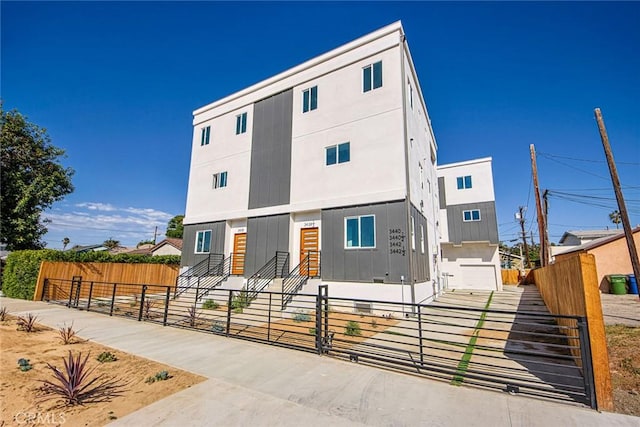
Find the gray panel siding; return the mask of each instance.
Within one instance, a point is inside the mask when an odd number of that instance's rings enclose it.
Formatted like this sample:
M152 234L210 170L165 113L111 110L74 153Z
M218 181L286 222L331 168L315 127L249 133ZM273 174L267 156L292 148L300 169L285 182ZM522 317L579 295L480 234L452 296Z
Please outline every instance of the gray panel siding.
M419 282L424 282L430 279L429 257L427 220L426 219L415 206L411 205L411 215L415 221L415 230L416 248L414 252L413 263L412 265L414 281ZM421 231L421 225L424 232L424 253L422 253L422 247L420 237ZM409 241L407 246L411 247L411 242Z
M286 91L255 103L253 124L249 196L249 209L288 204L290 200L291 166L292 120L293 89Z
M214 222L191 225L185 225L183 235L183 246L181 260L181 266L193 266L204 259L208 257L208 254L195 254L195 241L197 232L204 230L212 230L210 253L224 254L225 228L225 221Z
M445 188L444 177L438 177L439 201L440 209L444 209L446 206L446 193Z
M487 202L473 203L447 206L447 213L449 236L449 241L455 244L459 244L465 241L488 241L495 244L499 243L498 236L497 222L495 206L495 201ZM463 211L479 209L481 221L463 222Z
M250 277L258 270L279 251L288 252L289 232L289 214L279 215L264 217L249 218L247 224L247 236L244 277Z
M373 282L374 278L382 278L387 283L401 283L400 275L408 279L410 242L408 240L405 203L401 201L370 205L352 207L322 210L322 241L321 272L322 280L368 282ZM376 248L368 249L345 249L344 245L345 241L345 217L364 215L375 214ZM401 247L390 247L390 241L401 242ZM404 253L391 253L392 249L404 250Z

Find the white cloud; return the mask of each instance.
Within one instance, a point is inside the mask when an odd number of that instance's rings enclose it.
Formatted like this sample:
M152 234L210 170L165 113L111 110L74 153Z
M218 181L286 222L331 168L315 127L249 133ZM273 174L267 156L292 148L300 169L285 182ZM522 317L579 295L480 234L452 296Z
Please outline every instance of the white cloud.
M85 245L99 243L109 238L113 238L120 241L123 246L135 246L139 241L152 239L157 226L158 240L163 238L167 223L174 215L151 208L127 207L119 207L108 203L84 202L62 210L57 209L45 213L44 218L51 220L47 225L48 233L44 236L49 248L62 248L61 240L65 237L69 237L72 245Z

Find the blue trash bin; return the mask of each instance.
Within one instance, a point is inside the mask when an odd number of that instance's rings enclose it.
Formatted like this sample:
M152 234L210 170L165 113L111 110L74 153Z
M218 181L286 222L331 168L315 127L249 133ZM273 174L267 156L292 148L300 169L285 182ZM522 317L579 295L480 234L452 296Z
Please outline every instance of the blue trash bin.
M634 294L638 295L639 293L638 287L636 279L634 275L629 275L629 289L628 293L630 294Z

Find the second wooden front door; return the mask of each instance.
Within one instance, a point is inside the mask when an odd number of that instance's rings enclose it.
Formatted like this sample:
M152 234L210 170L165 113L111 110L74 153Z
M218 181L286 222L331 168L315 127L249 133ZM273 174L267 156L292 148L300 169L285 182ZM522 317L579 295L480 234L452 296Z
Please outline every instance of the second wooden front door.
M300 240L300 262L301 264L308 254L309 258L308 267L305 265L301 265L301 269L300 273L304 275L308 275L312 277L318 276L319 264L319 229L316 227L312 228L305 228L301 229Z
M234 242L232 264L231 273L234 275L242 275L244 272L244 266L246 247L246 233L239 233L234 235Z

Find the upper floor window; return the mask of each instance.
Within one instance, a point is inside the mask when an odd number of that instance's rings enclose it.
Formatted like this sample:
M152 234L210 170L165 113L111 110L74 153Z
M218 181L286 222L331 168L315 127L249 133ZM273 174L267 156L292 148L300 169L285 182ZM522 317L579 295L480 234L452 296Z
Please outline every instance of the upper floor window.
M210 126L205 126L207 127L202 128L201 133L201 146L208 145L210 141Z
M196 240L195 253L209 253L210 251L211 236L212 230L204 230L202 231L198 231L196 235Z
M457 189L467 189L472 188L472 179L470 175L469 176L459 177L457 177Z
M424 226L422 225L420 225L420 241L421 253L425 254L425 239Z
M345 220L345 248L375 248L375 215L362 215L364 216L346 217Z
M415 220L413 216L411 216L411 222L410 226L411 236L411 242L412 250L415 250L416 248L415 228Z
M373 89L377 88L382 87L382 60L373 64L363 67L363 92L367 92Z
M481 220L480 211L478 210L466 210L464 211L463 212L463 221L466 222L475 221L479 221Z
M227 172L225 171L226 172L222 172L214 174L213 173L213 177L212 188L215 189L225 187L227 186Z
M413 90L411 85L409 82L409 94L410 104L410 108L413 109Z
M326 165L332 165L338 163L344 163L350 161L350 142L344 143L328 147L326 147Z
M245 112L235 117L237 118L236 119L236 135L241 134L246 132L247 122L247 113Z
M310 88L303 91L303 113L313 110L317 109L317 92L318 94L317 86L315 86Z

